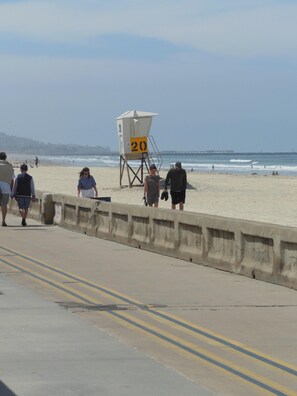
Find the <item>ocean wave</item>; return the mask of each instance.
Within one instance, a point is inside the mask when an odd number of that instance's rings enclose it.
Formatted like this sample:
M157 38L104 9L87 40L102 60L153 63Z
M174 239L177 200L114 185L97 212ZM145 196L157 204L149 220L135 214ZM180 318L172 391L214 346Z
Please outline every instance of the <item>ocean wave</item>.
M255 154L252 159L247 159L248 155L242 156L242 158L236 156L220 155L215 156L187 155L178 154L173 156L162 157L163 161L162 172L166 172L172 166L174 166L176 160L181 161L183 168L188 171L207 172L236 173L249 174L252 172L259 174L268 175L275 171L280 174L297 175L297 155L268 155ZM119 155L105 155L94 156L77 156L73 155L69 156L40 156L40 165L45 160L66 166L74 166L81 167L85 166L94 167L112 167L114 168L119 166ZM129 165L133 168L139 167L142 163L138 160L129 161ZM158 158L151 158L151 161L157 163Z
M246 159L230 159L230 162L243 163L248 163L252 162L252 160Z

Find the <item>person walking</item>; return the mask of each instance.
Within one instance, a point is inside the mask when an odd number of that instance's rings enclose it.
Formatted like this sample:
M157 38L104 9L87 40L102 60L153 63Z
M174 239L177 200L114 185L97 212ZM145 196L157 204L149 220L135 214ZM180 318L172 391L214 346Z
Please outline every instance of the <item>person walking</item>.
M34 202L36 201L35 194L35 188L34 184L33 177L27 173L29 167L25 164L21 164L20 169L21 173L17 177L14 184L13 192L13 196L17 201L19 209L22 219L21 224L23 227L27 225L26 221L31 200Z
M181 162L176 162L175 167L170 169L167 174L165 181L165 191L167 191L168 184L170 184L170 192L172 203L172 209L175 209L177 204L179 205L179 210L183 210L184 208L186 194L187 184L187 176L186 172L182 167Z
M157 173L157 169L155 165L153 163L149 168L149 174L145 177L144 186L144 199L150 207L158 207L159 199L160 185L159 180L160 182L160 177Z
M2 226L7 226L6 222L7 208L9 197L12 191L14 183L14 176L15 178L13 166L7 161L7 156L5 152L0 152L0 203L2 215Z
M98 193L95 180L93 176L90 174L90 170L88 167L84 167L79 174L79 178L78 182L77 191L79 197L90 198L94 198L94 194L97 198L98 194Z

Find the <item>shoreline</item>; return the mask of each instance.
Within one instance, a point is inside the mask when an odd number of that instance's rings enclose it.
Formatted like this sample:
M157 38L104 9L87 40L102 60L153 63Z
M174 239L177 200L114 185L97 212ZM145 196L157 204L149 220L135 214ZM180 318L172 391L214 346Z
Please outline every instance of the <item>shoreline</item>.
M248 157L251 154L247 153L240 158L223 157L209 158L205 161L200 157L186 157L182 158L170 156L165 160L163 160L162 172L166 172L176 161L176 159L180 159L186 172L203 173L209 174L209 173L233 175L274 176L288 176L297 177L297 155L293 158L286 159L282 158L271 158L267 161L262 158L256 158L252 159ZM75 167L82 167L87 166L91 168L110 168L117 169L119 166L119 156L114 155L110 156L103 155L93 156L78 156L74 155L62 156L42 156L39 157L39 166L52 166ZM8 159L17 169L21 163L26 162L30 169L34 167L35 156L31 155L17 154L8 154ZM136 161L129 164L132 168L137 169L139 164Z

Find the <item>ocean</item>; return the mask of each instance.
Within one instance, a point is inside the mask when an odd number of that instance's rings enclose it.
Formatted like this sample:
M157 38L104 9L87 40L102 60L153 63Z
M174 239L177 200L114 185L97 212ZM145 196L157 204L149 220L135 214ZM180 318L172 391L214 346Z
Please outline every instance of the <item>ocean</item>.
M162 161L161 169L164 171L168 170L176 161L180 161L182 165L187 171L206 172L230 173L237 174L252 174L267 175L275 173L282 175L297 175L297 153L293 152L289 153L246 153L224 152L206 152L200 153L178 152L170 153L161 153ZM119 167L119 155L111 154L113 155L83 156L39 156L41 166L43 161L67 166L90 167ZM139 166L139 161L129 161L130 166L135 167ZM155 159L156 164L158 159Z

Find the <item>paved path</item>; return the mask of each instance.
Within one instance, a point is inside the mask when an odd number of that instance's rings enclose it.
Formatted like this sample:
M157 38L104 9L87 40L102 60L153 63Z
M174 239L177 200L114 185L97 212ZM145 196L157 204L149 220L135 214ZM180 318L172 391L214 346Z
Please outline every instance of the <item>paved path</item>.
M18 217L8 216L8 228L0 228L0 395L34 396L45 395L256 395L264 394L297 395L297 292L292 290L148 252L68 231L57 227L41 225L30 219L28 227L21 227Z

